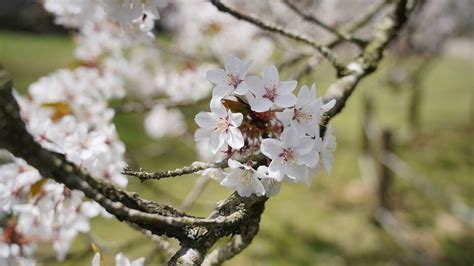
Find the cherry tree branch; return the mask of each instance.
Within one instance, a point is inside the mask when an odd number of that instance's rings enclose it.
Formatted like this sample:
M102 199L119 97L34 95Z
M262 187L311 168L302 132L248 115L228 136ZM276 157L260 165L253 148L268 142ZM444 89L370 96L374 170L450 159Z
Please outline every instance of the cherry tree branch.
M366 43L366 41L353 37L350 33L341 30L330 26L323 22L319 19L318 18L304 12L297 7L292 1L288 0L283 0L283 1L286 5L288 7L306 21L313 23L319 26L325 30L337 36L338 40L342 40L355 43L356 44L360 47L363 47Z
M253 239L257 235L259 228L259 224L257 223L252 225L241 234L234 235L231 240L224 245L211 252L208 256L206 256L203 262L203 265L220 265L224 262L234 257L240 253L246 248L250 245Z
M393 0L379 0L367 8L366 11L356 18L352 20L340 28L344 31L351 33L364 26L389 3Z
M125 168L122 172L122 174L133 176L137 177L143 182L147 180L153 179L157 180L190 174L195 173L199 171L211 168L224 168L228 166L226 159L224 161L208 163L202 162L195 162L190 166L186 166L172 170L164 171L148 172L141 169L135 171L129 168ZM260 154L258 155L252 155L245 158L239 160L240 162L257 161L262 161L266 157Z
M327 121L342 110L347 100L361 79L367 76L375 71L383 58L384 52L389 44L397 35L400 31L402 26L406 23L408 16L413 9L414 5L414 1L403 0L399 0L394 7L393 11L386 16L377 26L372 38L360 55L356 59L349 63L347 67L352 73L343 76L334 82L329 88L325 96L326 101L336 99L336 105L328 112Z
M143 169L139 169L137 172L129 168L125 168L121 173L125 175L134 176L139 178L143 182L147 180L153 179L157 180L195 173L199 171L204 170L210 168L221 168L227 166L227 162L216 162L212 163L196 162L191 165L193 166L185 166L174 170L151 172L144 171Z
M371 21L373 17L381 11L391 0L379 0L367 8L365 12L351 21L339 28L339 30L348 34L352 34L353 33L364 26ZM335 38L326 45L329 47L333 47L338 45L342 40L341 38Z
M220 265L224 262L232 258L237 255L250 245L252 241L257 234L259 229L260 216L256 216L249 220L249 221L241 231L241 233L233 236L227 243L208 254L203 261L203 265Z
M278 25L273 25L263 21L257 18L240 12L235 10L224 4L219 0L211 0L211 2L215 7L221 11L229 14L240 20L246 21L264 30L280 34L294 40L304 43L313 47L330 62L339 74L343 73L345 69L344 65L339 61L337 57L329 47L320 44L306 36L297 33L291 32L284 28Z
M258 197L254 195L247 197L241 197L236 193L234 193L222 202L219 203L217 207L207 218L212 218L218 216L226 215L237 207L240 206L244 206L248 211L248 218L245 223L242 223L240 227L236 228L233 234L241 234L245 230L247 225L254 223L251 221L259 221L260 217L263 212L265 202L269 199L266 197ZM206 253L220 238L210 234L206 237L199 240L187 243L181 243L181 247L171 259L168 263L171 265L199 265L203 263Z

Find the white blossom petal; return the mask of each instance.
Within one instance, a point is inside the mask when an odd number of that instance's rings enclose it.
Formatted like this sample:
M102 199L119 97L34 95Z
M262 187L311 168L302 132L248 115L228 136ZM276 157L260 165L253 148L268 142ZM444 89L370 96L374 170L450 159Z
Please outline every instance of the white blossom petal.
M293 179L298 180L304 180L306 177L307 173L304 166L300 165L285 165L285 171L288 176Z
M244 143L244 140L242 134L239 129L238 129L234 127L230 127L229 130L228 144L233 148L238 150L243 147Z
M213 98L212 100L211 98L210 109L211 107L211 112L221 118L227 117L228 113L221 101L217 98Z
M240 126L243 120L243 115L240 113L233 113L229 112L230 119L233 126L238 127Z
M198 128L195 133L194 136L195 140L200 140L209 138L211 135L212 131L207 129L202 128Z
M210 144L211 152L215 154L218 150L222 147L226 140L226 136L224 132L217 131L213 131L211 134L210 139L209 138Z
M249 88L246 82L245 81L241 81L243 82L240 82L236 89L234 91L235 94L240 95L244 95L248 93L249 89Z
M240 66L242 62L239 58L233 55L229 55L224 58L225 65L226 71L230 74L237 77L239 73Z
M262 140L261 147L261 152L265 155L273 160L279 158L279 154L281 154L283 150L283 148L282 144L279 140L271 138L267 138L267 139Z
M278 84L277 89L279 94L288 94L292 93L297 86L297 81L293 80L291 81L283 81Z
M262 79L260 77L256 76L248 76L245 81L249 88L249 89L253 94L258 95L263 95L264 87L264 83Z
M282 173L283 168L284 166L279 159L278 157L277 159L273 159L269 165L268 170L269 177L270 176L274 178L279 182L281 182L282 181L284 177L284 173Z
M315 100L316 96L316 95L313 96L308 87L308 86L305 85L300 88L297 99L296 107L299 108L303 106L312 100Z
M229 173L224 178L220 183L221 185L229 187L234 187L239 185L240 183L239 177L241 173L244 170L237 168L235 168Z
M295 105L297 100L296 96L293 94L277 94L274 101L277 106L285 108L290 107Z
M264 84L266 88L270 88L277 85L280 81L278 71L277 69L273 64L265 69L263 78Z
M234 169L243 167L243 165L239 162L235 160L231 159L230 160L229 158L228 163L229 168Z
M281 122L284 127L289 127L291 124L292 119L294 115L294 111L290 109L286 109L282 111L284 112L277 112L276 115L277 119Z
M201 112L197 114L194 120L195 120L196 124L205 129L212 130L216 128L217 126L218 121L218 117L214 114L209 112Z
M264 112L269 111L272 106L273 106L273 102L266 98L261 98L257 99L254 97L250 95L248 95L247 98L252 111L259 112Z
M209 70L206 74L206 79L211 82L215 84L225 83L226 81L226 74L225 70L221 69L211 69L213 70Z
M212 92L213 98L218 98L222 99L224 97L228 95L232 92L234 88L230 85L225 83L220 83L222 84L218 84L213 90L213 94Z
M253 62L254 61L246 59L241 62L240 67L238 72L238 76L241 78L246 76Z

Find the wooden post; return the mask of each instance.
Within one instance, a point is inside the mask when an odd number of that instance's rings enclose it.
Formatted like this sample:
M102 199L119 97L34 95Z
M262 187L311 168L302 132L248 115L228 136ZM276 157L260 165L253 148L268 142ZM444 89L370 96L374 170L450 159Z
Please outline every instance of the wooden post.
M368 92L364 94L363 101L362 119L361 124L361 145L362 153L366 155L370 154L371 153L370 136L369 136L372 124L373 110L373 103L372 98Z
M420 77L416 76L418 77L414 77L414 79L411 83L411 95L409 104L408 121L410 129L410 130L415 131L419 130L420 126L420 106L422 98L422 91Z
M384 129L381 136L381 146L379 155L378 166L379 164L378 171L378 184L377 188L378 198L378 206L386 209L390 209L389 196L389 189L393 179L392 174L390 170L386 165L382 163L383 157L388 153L392 152L392 134L390 130Z

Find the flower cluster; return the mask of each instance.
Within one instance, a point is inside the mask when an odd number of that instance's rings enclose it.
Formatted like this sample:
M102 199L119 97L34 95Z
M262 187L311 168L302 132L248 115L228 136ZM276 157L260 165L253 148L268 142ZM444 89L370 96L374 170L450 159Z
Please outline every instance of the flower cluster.
M203 53L219 59L224 59L227 54L233 53L243 57L254 59L254 64L258 68L262 67L272 54L275 49L274 42L258 28L245 22L239 22L230 16L218 11L210 2L204 1L171 1L170 3L174 8L168 13L163 15L163 23L175 33L177 46L183 51L189 54ZM252 8L266 1L248 1L252 3ZM241 6L244 1L238 1L237 5Z
M321 164L329 175L331 171L333 153L336 147L336 141L330 125L326 127L324 138L320 137L320 124L325 112L329 111L335 104L335 99L325 103L321 97L317 98L315 84L310 89L307 85L300 88L297 96L293 93L297 86L297 81L281 81L275 65L266 68L262 77L248 74L252 61L240 59L232 55L225 58L225 69L214 69L207 72L207 79L215 85L210 106L212 112L201 112L196 115L195 121L200 128L194 133L197 141L207 140L211 152L218 155L222 159L227 159L231 171L227 173L217 169L204 171L204 174L211 174L219 180L221 185L232 188L242 196L250 196L251 194L272 196L278 193L281 181L287 180L293 183L304 181L309 187L313 176ZM265 161L253 159L260 153L266 156Z
M95 69L77 68L73 70L60 70L32 84L29 88L28 97L16 96L20 106L22 118L25 122L28 130L43 147L65 155L68 160L86 169L95 176L100 177L122 187L127 186L127 180L120 172L125 165L125 147L118 137L111 120L114 114L113 110L107 107L107 99L120 96L120 92L113 90L113 85L97 82L104 79ZM38 171L20 159L12 158L12 162L0 165L0 215L8 217L9 225L0 234L0 259L12 263L21 258L28 260L36 248L34 243L39 241L52 243L59 260L64 259L75 236L79 233L84 233L90 230L89 219L101 214L108 216L98 204L86 200L82 192L69 190L63 185L43 178Z

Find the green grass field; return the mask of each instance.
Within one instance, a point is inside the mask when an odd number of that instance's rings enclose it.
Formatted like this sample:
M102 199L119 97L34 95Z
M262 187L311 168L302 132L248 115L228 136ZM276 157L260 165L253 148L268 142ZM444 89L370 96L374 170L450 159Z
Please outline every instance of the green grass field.
M414 169L443 192L474 207L474 126L473 122L474 64L473 60L441 57L423 81L423 99L421 109L421 129L408 138L405 133L409 92L405 90L396 91L388 89L382 81L384 70L392 63L389 57L378 74L369 77L360 84L343 111L333 121L338 142L332 177L321 174L315 177L311 189L301 185L284 184L280 194L268 201L262 219L260 231L249 248L226 265L412 265L417 261L372 221L372 213L377 202L373 188L362 180L358 164L361 134L360 121L361 104L364 93L369 90L376 100L376 120L379 125L392 128L396 134L396 153ZM413 242L440 265L472 265L474 261L474 232L438 204L425 196L402 179L396 177L390 195L396 217ZM30 82L60 67L66 67L73 62L73 45L67 38L0 32L0 61L11 72L18 89L24 92ZM171 138L154 141L144 135L141 114L117 115L115 120L120 136L127 145L130 157L146 170L166 170L192 163L196 159L192 140ZM93 233L105 241L118 244L120 250L131 257L147 256L153 247L152 241L115 220L95 219L93 223ZM194 184L195 176L190 175L162 181L143 184L130 178L129 190L140 192L144 197L177 206ZM191 213L203 216L212 209L215 203L228 195L229 191L211 181ZM69 265L87 265L92 258L89 240L84 236L79 236L67 261ZM325 66L315 69L314 78L321 94L333 78ZM54 264L52 249L45 248L39 253L46 258L41 262L45 265ZM114 249L105 250L107 265L112 265ZM189 115L190 125L197 108L188 108L185 113ZM149 264L160 265L160 256L156 256Z

